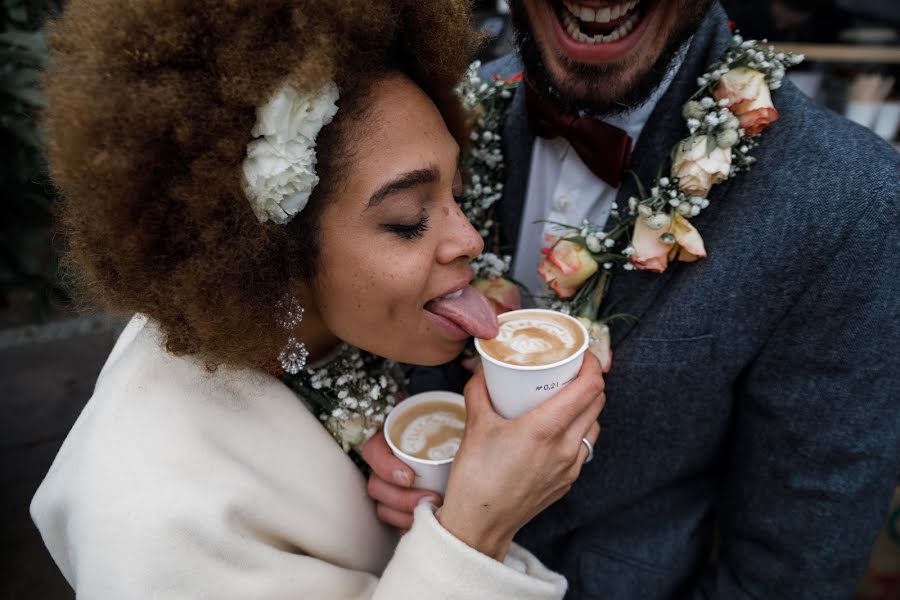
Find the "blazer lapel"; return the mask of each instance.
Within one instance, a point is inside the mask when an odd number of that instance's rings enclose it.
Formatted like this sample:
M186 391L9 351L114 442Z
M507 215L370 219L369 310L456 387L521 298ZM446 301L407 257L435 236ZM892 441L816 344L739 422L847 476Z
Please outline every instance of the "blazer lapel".
M530 167L534 136L529 124L525 107L524 83L516 88L503 130L503 148L506 172L503 196L498 205L503 251L511 254L515 251L521 223Z
M697 79L722 53L731 39L724 10L716 3L692 39L683 63L666 92L659 101L643 130L633 153L632 170L646 186L656 179L660 167L669 168L669 153L676 143L688 135L682 114L682 106L697 88ZM615 313L626 313L640 319L653 305L658 296L672 278L684 265L675 262L662 274L646 272L617 273L613 279L606 302L607 306L613 305ZM637 320L616 320L612 327L612 342L615 347L635 328ZM623 209L628 206L628 197L638 195L634 178L628 175L617 194L617 205Z

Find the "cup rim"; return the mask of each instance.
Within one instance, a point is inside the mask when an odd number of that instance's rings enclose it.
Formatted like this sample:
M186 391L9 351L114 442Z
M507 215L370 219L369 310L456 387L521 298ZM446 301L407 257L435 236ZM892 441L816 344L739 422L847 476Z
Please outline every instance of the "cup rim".
M537 308L527 308L502 313L499 317L514 313L530 312L549 313L555 316L569 319L579 327L583 334L583 342L581 346L569 356L556 362L543 365L515 365L504 362L489 355L481 346L481 338L475 338L475 347L482 359L486 360L495 365L514 370L523 371L537 371L546 370L564 365L576 359L586 351L590 343L590 338L589 333L583 324L575 318L569 315L553 310Z
M436 460L419 458L411 455L403 451L392 442L390 434L390 424L394 421L393 416L399 413L400 407L412 401L414 405L430 400L438 400L454 402L459 404L465 407L465 400L463 395L458 393L441 390L421 392L408 397L397 404L390 412L385 420L383 428L385 439L393 453L406 459L420 464L438 466L449 464L454 460L455 456L445 459Z

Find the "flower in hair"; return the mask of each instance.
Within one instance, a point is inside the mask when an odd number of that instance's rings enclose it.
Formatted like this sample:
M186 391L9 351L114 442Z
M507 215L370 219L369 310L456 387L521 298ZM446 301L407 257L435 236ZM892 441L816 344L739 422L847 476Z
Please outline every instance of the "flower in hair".
M247 145L247 156L243 162L244 190L260 223L272 221L278 224L285 224L304 208L320 178L316 173L316 138L323 127L330 123L337 111L338 89L334 82L329 82L314 94L301 95L289 84L282 85L268 102L257 109L257 120L251 132L255 139Z

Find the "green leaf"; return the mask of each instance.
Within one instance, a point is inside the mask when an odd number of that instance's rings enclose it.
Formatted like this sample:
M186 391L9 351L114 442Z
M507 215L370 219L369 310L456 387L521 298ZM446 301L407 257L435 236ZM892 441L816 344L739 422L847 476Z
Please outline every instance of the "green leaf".
M635 171L629 169L625 172L631 175L635 181L638 192L640 196L638 200L644 200L647 196L646 189Z
M706 151L707 155L711 154L717 147L717 141L715 135L709 134L707 137Z
M602 317L601 323L608 324L618 320L638 322L640 320L635 316L630 314L624 313L618 313L611 315Z
M534 223L541 223L554 225L561 228L576 231L580 231L581 227L579 227L563 223L550 220L539 220Z
M559 239L556 243L564 241L576 244L581 246L586 247L586 238L577 234L576 236L572 236Z

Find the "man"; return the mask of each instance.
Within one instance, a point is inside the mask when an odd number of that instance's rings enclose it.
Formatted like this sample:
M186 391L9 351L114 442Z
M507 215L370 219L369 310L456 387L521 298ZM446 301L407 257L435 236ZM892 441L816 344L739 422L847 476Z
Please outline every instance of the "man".
M712 188L709 208L691 221L703 235L709 257L694 263L674 263L663 273L617 272L609 296L618 309L639 319L612 325L614 363L606 378L607 404L595 456L569 494L531 523L518 539L570 580L570 598L848 598L860 577L900 469L900 357L897 350L900 288L895 273L900 244L897 230L900 189L900 155L869 132L817 106L787 81L772 97L781 117L761 135L754 168ZM563 137L535 137L523 83L518 89L503 133L507 180L499 210L507 245L516 252L513 275L539 286L534 270L542 238L541 218L605 221L614 201L621 208L637 190L626 166L646 182L668 166L668 151L687 134L681 107L697 89L697 78L721 55L731 38L726 15L715 1L645 0L637 2L522 0L513 4L520 53L484 67L485 74L511 75L523 69L533 91L560 112L594 116L624 131L633 146L632 158L604 181L590 171ZM402 488L411 480L376 437L363 452L374 472L369 488L386 523L408 526L407 512L424 493ZM431 373L414 376L415 390L459 384ZM619 147L623 133L597 141L597 147ZM599 35L617 41L584 42Z

